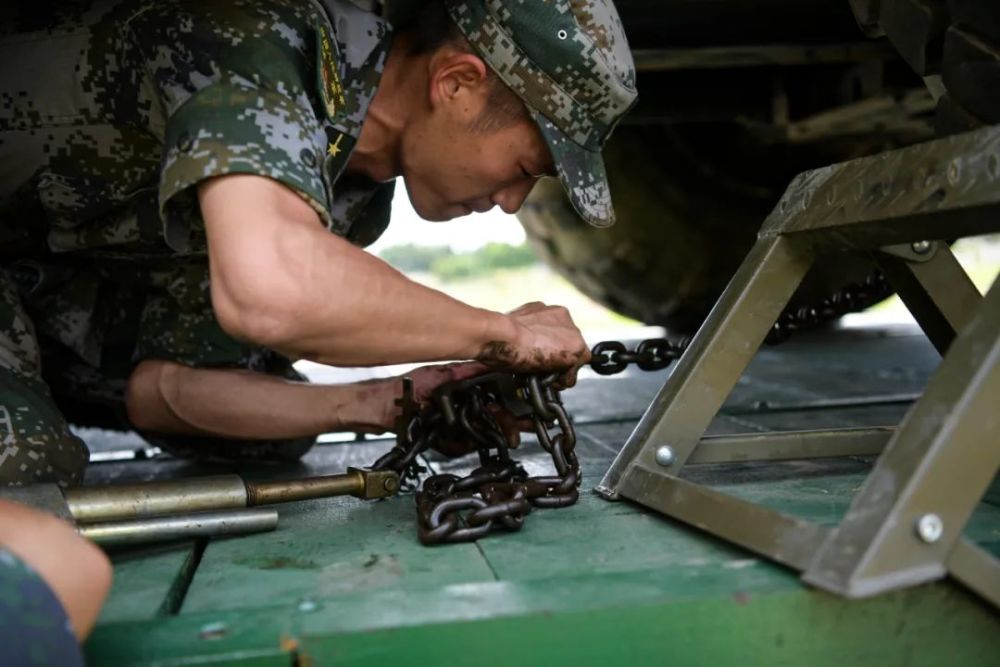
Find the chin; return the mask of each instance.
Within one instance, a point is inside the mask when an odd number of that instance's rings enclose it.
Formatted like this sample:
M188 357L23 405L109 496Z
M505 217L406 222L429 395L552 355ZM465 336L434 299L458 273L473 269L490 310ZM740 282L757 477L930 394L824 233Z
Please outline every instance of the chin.
M442 222L465 216L472 212L471 208L463 204L449 203L435 196L430 192L417 185L413 188L404 175L403 181L406 186L408 199L415 212L425 221L434 222Z
M427 206L420 202L415 201L411 199L411 204L419 216L423 219L430 222L443 222L468 215L471 211L470 207L460 204L449 204L434 206Z

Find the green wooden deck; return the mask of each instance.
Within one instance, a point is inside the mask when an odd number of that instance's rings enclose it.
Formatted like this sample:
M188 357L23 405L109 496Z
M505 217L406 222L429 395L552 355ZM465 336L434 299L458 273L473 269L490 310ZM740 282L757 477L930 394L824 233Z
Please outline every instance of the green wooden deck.
M792 572L630 503L609 503L585 492L578 506L534 512L520 533L494 536L474 544L426 548L416 542L412 497L376 502L336 499L298 503L281 508L280 528L273 533L117 555L113 593L86 648L90 665L305 665L395 662L481 665L659 663L713 665L741 662L774 664L997 665L1000 660L1000 620L997 613L949 581L860 601L846 601L802 585ZM761 352L711 430L717 433L895 423L936 364L936 355L922 338L906 331L848 332L822 334ZM688 475L730 493L827 524L839 519L871 462L850 460L692 467ZM585 378L565 399L578 421L585 490L595 486L665 375L631 373L616 379ZM249 475L332 472L371 461L388 441L318 446L300 467L243 469ZM91 483L219 472L167 459L94 465ZM967 535L994 553L1000 553L1000 489L996 484L967 527ZM531 442L521 450L528 469L544 469L545 455ZM435 463L439 469L464 470L469 460Z

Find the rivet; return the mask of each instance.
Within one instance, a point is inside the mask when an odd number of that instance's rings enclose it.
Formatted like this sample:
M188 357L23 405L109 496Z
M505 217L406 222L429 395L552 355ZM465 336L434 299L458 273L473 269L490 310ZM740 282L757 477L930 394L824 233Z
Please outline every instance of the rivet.
M383 480L383 487L386 491L391 493L396 491L397 487L396 479L389 477Z
M656 450L655 459L658 464L665 467L672 465L675 459L675 454L673 449L668 446L662 446Z
M560 29L557 33L557 35L558 39L563 40L567 39L568 35L567 31L563 29Z
M958 185L961 174L960 162L956 159L949 164L947 175L949 181L953 186Z
M813 190L808 190L803 193L801 201L801 208L803 211L807 210L811 204L813 195Z
M916 531L919 538L924 542L930 544L937 542L942 536L944 528L942 519L936 514L929 513L921 516L917 521L916 526Z
M206 640L214 640L219 639L225 636L227 632L226 625L221 622L212 622L202 626L199 633L199 638Z
M926 240L914 242L911 244L911 248L914 253L921 255L926 254L930 251L932 246L931 242Z

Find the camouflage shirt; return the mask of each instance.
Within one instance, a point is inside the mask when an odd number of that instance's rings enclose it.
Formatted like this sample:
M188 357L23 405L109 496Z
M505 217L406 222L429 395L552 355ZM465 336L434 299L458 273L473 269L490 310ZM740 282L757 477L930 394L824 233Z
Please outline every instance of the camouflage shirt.
M376 16L342 0L93 0L83 3L57 3L60 14L39 25L20 25L0 39L0 258L52 256L55 252L124 258L205 253L205 239L194 186L208 177L236 173L264 175L291 187L312 206L331 230L362 246L373 242L387 226L393 186L342 174L381 76L391 39L390 26Z

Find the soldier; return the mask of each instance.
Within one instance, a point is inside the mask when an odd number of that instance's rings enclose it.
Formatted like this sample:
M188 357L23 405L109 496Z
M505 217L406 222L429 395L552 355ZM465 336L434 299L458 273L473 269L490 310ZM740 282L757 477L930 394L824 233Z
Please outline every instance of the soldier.
M383 19L345 0L92 0L71 4L51 21L24 17L0 42L0 326L0 483L79 482L88 450L68 429L65 416L126 413L130 425L167 450L185 456L276 459L301 457L318 433L336 430L384 431L394 423L399 382L382 381L340 386L308 386L291 367L295 358L351 366L423 361L473 360L455 365L421 368L413 374L419 399L440 383L495 368L564 370L569 381L590 353L566 309L531 302L507 314L474 308L413 282L361 249L376 239L388 224L394 178L402 176L415 210L428 220L444 220L497 206L513 214L541 175L558 176L579 214L598 227L614 222L600 149L635 97L633 62L611 0L576 2L447 0L425 3L414 23L395 33Z

